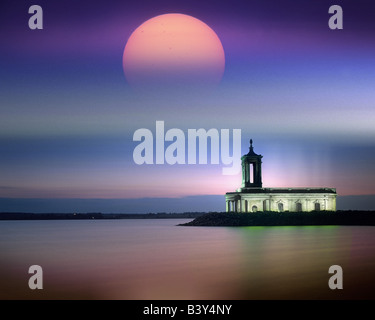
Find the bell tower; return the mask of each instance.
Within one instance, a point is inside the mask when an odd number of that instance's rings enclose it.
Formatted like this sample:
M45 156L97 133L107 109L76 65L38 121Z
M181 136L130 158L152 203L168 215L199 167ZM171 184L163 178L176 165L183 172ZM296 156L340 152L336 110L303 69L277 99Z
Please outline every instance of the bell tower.
M259 155L254 152L252 143L254 142L250 138L250 143L249 152L241 157L242 165L242 188L262 188L262 184L261 163L262 155Z

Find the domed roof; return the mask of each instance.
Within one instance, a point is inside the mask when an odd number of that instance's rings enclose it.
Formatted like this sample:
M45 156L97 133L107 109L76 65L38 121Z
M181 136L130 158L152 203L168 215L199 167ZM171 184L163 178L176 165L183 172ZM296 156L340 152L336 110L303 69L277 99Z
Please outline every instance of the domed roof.
M244 156L253 157L262 157L262 156L255 153L253 149L253 144L252 146L253 141L254 140L250 139L250 143L249 152Z

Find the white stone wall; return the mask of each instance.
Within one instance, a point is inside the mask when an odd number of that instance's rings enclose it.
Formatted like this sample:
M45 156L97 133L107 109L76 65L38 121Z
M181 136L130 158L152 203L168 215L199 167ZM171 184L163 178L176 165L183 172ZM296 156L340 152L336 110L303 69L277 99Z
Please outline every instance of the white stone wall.
M336 194L330 193L259 193L255 194L249 193L239 193L226 194L226 211L246 212L263 211L274 211L278 212L283 211L297 211L308 212L317 210L320 211L336 211Z

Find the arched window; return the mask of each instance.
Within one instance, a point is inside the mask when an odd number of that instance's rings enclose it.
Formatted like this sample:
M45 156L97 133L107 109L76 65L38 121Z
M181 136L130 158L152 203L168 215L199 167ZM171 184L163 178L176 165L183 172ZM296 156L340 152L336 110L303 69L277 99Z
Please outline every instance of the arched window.
M298 212L302 212L302 203L298 202L296 204L296 211Z
M252 212L257 212L257 206L253 205L255 206L252 206Z
M315 211L320 211L320 204L321 203L317 202L315 204Z
M281 203L278 203L278 210L279 212L283 212L284 210L284 208L283 203L279 202Z

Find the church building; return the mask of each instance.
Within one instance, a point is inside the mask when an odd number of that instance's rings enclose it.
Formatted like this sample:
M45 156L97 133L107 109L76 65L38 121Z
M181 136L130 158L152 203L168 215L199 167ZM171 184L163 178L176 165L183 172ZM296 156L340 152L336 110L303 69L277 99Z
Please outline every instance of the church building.
M262 156L255 153L252 145L253 141L250 139L250 145L249 152L241 157L242 165L242 186L234 192L226 192L226 212L245 212L270 211L283 212L287 211L300 212L323 211L336 211L336 188L321 187L291 188L287 187L281 188L262 188L262 173L261 168L262 160Z

